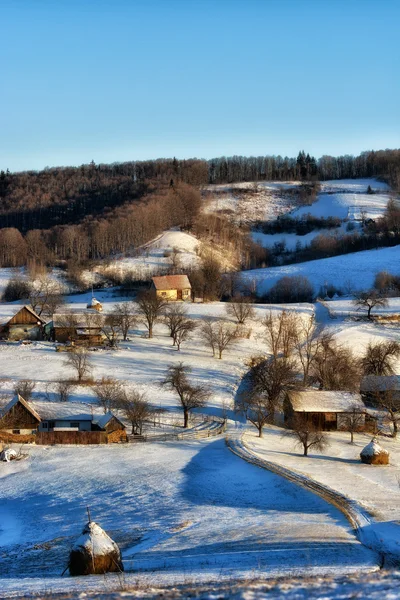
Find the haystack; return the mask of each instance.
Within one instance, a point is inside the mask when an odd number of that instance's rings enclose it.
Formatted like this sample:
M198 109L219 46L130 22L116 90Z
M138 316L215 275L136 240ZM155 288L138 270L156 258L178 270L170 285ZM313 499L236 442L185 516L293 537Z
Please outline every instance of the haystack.
M119 572L123 571L123 567L120 549L118 546L96 522L89 522L83 530L82 534L75 543L70 553L69 564L69 571L72 576L95 574L103 574L109 572Z
M87 308L89 309L93 309L99 312L103 311L103 307L101 303L93 297L92 296L91 302L87 304Z
M374 437L371 441L360 453L361 461L366 464L377 465L385 465L389 464L389 452L380 445Z

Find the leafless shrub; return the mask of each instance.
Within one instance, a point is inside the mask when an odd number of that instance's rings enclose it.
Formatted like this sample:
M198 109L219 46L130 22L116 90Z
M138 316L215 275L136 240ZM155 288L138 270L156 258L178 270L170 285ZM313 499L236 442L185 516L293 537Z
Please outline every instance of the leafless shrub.
M114 408L119 406L123 395L124 386L121 382L113 378L104 379L97 383L93 388L95 394L98 402L105 414Z
M67 380L60 380L54 385L54 389L58 399L58 401L63 402L67 402L75 386L71 381Z
M130 387L124 389L118 400L118 407L130 422L132 427L132 435L142 435L144 423L154 414L154 409L150 406L145 393L140 391L131 385Z
M218 353L218 358L222 359L223 352L234 343L237 337L237 328L224 321L220 321L214 322L210 321L206 321L201 328L201 333L204 340L210 347L213 352L214 357L217 349Z
M387 297L380 292L373 289L368 291L362 291L357 293L353 301L353 304L360 309L363 309L367 311L367 318L371 320L371 312L374 308L379 307L384 307L388 305L388 301Z

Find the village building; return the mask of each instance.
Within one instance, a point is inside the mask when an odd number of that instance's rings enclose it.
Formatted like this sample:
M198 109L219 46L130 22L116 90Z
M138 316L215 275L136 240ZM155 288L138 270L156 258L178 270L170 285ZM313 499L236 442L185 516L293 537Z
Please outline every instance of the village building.
M104 317L97 313L82 312L78 313L55 313L52 320L46 327L46 331L50 339L56 342L63 343L70 343L76 346L96 346L103 345L105 341L105 337L102 331L104 323Z
M34 310L29 306L25 305L10 319L0 326L0 338L17 341L24 340L42 340L44 328L46 321L36 314Z
M361 394L365 403L374 406L379 406L381 401L388 400L400 409L400 375L382 376L369 375L362 378L360 388Z
M98 406L94 406L82 403L68 402L56 402L33 400L27 401L18 394L12 400L4 405L0 410L0 433L8 433L18 436L34 435L36 440L40 443L46 443L46 434L58 434L50 438L57 443L80 443L79 434L102 433L105 435L96 437L97 443L126 440L126 427L111 411L104 415Z
M191 285L187 275L168 275L164 276L152 277L152 287L156 292L157 296L163 298L168 301L187 301L191 299Z
M360 427L364 427L366 423L367 411L359 393L355 393L338 391L321 391L314 389L308 389L300 391L292 391L288 392L284 400L284 415L285 421L289 426L293 418L297 415L305 416L307 420L311 421L316 427L326 431L346 429L346 418L355 410L360 416Z

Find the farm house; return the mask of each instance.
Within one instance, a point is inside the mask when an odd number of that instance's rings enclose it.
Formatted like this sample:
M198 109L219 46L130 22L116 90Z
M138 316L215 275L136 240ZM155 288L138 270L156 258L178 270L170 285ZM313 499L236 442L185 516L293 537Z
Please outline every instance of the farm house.
M29 306L25 305L7 322L0 326L0 337L7 339L16 341L23 340L38 340L42 339L43 331L46 322Z
M297 415L303 415L317 427L327 431L345 429L346 416L356 410L359 414L364 416L361 420L365 423L366 408L361 398L360 394L348 392L334 391L321 391L314 389L309 390L295 391L288 392L284 402L284 413L285 423L289 423Z
M152 278L152 289L155 289L157 296L169 301L186 301L191 299L191 285L187 275L168 275L166 276L158 276Z
M381 376L370 375L363 377L360 387L361 394L365 402L374 405L374 406L379 405L380 401L388 398L400 407L400 375Z
M104 343L105 337L102 332L102 328L105 318L97 313L79 312L81 313L57 313L53 315L53 321L46 326L50 338L57 342L62 343L70 342L78 346L98 346Z

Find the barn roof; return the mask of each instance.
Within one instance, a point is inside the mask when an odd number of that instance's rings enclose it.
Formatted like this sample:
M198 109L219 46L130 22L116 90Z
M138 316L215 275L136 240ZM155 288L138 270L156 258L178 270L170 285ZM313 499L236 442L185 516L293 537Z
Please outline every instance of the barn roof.
M400 391L400 375L382 376L369 375L363 377L361 383L360 388L361 392L367 392Z
M191 285L189 279L187 275L168 275L164 276L160 276L154 277L152 279L154 285L157 290L166 290L187 289L191 289Z
M366 411L365 406L361 398L360 394L356 393L336 391L322 391L311 389L310 390L294 391L287 393L294 412L318 412L322 413L327 412L338 413L351 411L355 407L361 411Z
M28 311L30 314L34 319L34 320L38 321L42 324L43 324L47 322L39 316L30 306L26 305L25 305L19 309L15 315L9 319L8 323L10 323L14 320L17 324L18 322L18 318L17 320L18 315L24 311Z
M16 394L9 403L5 405L1 412L2 416L6 415L18 402L39 422L41 421L41 417L35 409L30 402L26 401L20 394Z

